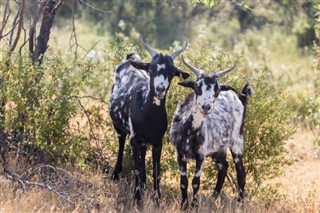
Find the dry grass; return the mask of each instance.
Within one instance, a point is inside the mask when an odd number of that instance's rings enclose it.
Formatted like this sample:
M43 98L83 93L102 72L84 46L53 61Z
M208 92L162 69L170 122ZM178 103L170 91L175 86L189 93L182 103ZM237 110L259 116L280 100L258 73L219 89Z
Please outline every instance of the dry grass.
M23 189L21 183L7 179L2 175L0 178L0 212L180 212L180 194L178 191L174 192L162 187L162 198L159 207L154 204L151 197L151 183L146 190L143 208L139 208L133 205L133 181L129 177L121 179L117 184L109 180L110 175L105 175L96 171L89 171L83 172L69 168L70 175L66 184L58 189L69 193L67 197L60 198L53 192L43 188L34 186ZM264 201L254 198L247 199L242 207L232 198L228 195L223 195L216 200L212 199L209 195L201 193L199 198L200 204L198 209L190 209L189 212L319 212L320 206L320 160L316 154L314 144L312 143L313 135L309 132L301 131L292 137L287 143L287 149L289 154L297 160L292 166L287 168L284 175L272 181L275 184L280 184L280 191L284 196L273 205L267 208ZM10 167L16 171L22 171L26 168L27 164L24 165L20 162L15 161L16 158L12 158ZM162 183L167 182L163 178ZM68 199L75 203L68 202L67 199Z
M320 161L319 154L313 142L314 138L313 134L302 129L291 138L291 139L287 141L286 145L289 155L295 158L295 163L287 168L284 175L272 181L280 184L280 191L284 195L284 199L279 202L275 209L279 212L320 212Z

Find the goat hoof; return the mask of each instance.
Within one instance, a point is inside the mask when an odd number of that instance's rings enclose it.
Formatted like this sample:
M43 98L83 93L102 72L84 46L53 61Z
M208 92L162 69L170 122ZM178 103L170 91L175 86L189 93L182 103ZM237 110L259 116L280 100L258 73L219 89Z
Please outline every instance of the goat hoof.
M119 179L119 173L113 173L111 177L111 179L115 182L119 181L120 177Z
M122 166L118 167L116 166L111 177L111 179L115 182L119 181L120 177L119 175L122 170Z
M243 204L244 203L244 199L242 197L238 197L237 200L238 203Z
M138 209L140 213L143 209L143 201L144 200L140 199L141 200L135 199L135 203L137 208L138 208Z
M135 201L139 204L141 202L143 195L140 187L138 187L135 191L135 196L134 194Z
M194 208L198 208L199 204L199 202L197 198L195 198L192 200L191 207Z
M160 199L158 198L154 198L154 202L156 206L156 207L160 207Z
M189 207L188 201L182 201L181 204L181 209L182 211L186 211Z
M214 191L212 195L213 198L216 199L219 197L219 193L215 191Z
M154 192L153 197L154 202L158 208L160 205L160 193L156 192Z

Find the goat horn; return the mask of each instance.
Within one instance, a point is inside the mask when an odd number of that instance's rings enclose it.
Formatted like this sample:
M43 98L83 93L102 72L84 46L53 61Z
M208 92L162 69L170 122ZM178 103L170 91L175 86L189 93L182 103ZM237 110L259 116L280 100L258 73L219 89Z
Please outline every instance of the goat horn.
M183 56L183 54L181 57L183 62L190 70L194 72L197 78L199 78L201 74L202 72L203 74L203 71L194 67L186 62Z
M179 50L175 52L168 54L173 60L178 56L184 51L185 51L186 47L187 49L188 43L189 42L185 42L184 48L183 46L180 50Z
M215 75L220 79L221 78L228 73L235 69L236 65L237 65L237 61L235 61L232 67L229 68L225 70L221 71L219 71L213 74Z
M156 51L152 49L149 45L145 43L142 36L140 34L140 42L143 47L150 53L151 57L153 57L157 54L158 54Z

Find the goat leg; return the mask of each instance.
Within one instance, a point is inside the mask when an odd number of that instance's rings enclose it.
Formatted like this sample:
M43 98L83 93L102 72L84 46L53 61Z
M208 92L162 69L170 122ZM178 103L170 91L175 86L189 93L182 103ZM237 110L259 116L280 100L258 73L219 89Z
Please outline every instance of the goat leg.
M141 174L141 183L140 183L142 188L144 188L146 183L146 172L145 167L146 151L146 145L142 145L140 146L141 156L141 160L142 162L141 166L142 164L141 171L142 169Z
M144 175L142 173L143 169L141 168L143 167L141 157L140 155L141 151L141 147L139 142L134 138L131 139L131 144L133 155L134 164L135 174L135 201L139 204L142 198L142 180Z
M126 134L121 132L116 126L114 126L116 130L118 133L119 146L117 160L115 168L111 177L112 180L113 178L113 181L118 181L119 179L119 174L122 170L122 165L123 157L125 142Z
M187 190L188 186L187 169L187 163L185 159L184 159L182 155L178 154L177 160L179 165L180 173L180 187L182 195L181 208L184 212L187 209L189 204L188 203Z
M160 185L159 187L160 181L160 174L161 170L160 165L160 160L162 148L162 144L160 143L156 143L160 145L154 145L152 148L153 167L153 179L154 197L155 201L158 206L159 204L159 200L161 196L160 191Z
M197 207L199 202L198 199L197 194L199 190L200 186L200 178L203 167L204 161L204 156L197 154L196 159L196 167L195 174L192 181L193 193L193 199L191 205L193 207Z
M241 202L243 201L244 195L244 191L246 175L245 170L243 164L243 155L238 155L231 151L233 157L233 161L234 161L237 174L237 179L238 183L239 191L238 201Z
M214 197L218 197L216 196L219 195L223 186L227 172L229 165L227 161L226 160L226 153L222 152L223 153L217 153L214 155L214 159L215 159L218 169L218 176L216 186L214 191L213 194Z

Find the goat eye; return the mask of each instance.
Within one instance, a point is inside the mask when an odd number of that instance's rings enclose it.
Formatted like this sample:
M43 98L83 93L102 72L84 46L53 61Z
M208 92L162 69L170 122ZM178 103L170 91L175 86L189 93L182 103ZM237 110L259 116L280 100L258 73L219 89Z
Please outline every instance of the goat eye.
M195 86L194 88L194 92L195 91L197 95L201 95L201 88L197 86Z

